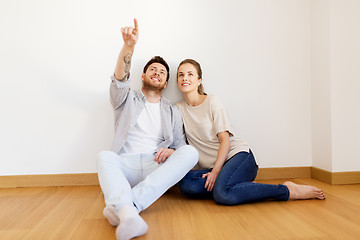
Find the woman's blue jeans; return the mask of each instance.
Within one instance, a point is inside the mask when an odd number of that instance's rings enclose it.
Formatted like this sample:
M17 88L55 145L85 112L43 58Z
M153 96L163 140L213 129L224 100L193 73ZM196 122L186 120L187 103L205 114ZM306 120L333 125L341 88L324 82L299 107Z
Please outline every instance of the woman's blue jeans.
M258 167L251 150L248 152L239 152L227 161L219 173L215 182L214 187L212 192L207 191L204 187L205 186L206 178L202 178L202 175L211 171L211 169L190 171L178 184L179 187L182 193L189 197L196 198L209 198L213 197L216 203L226 205L234 205L246 203L262 201L271 199L275 200L286 201L289 199L289 191L287 187L281 184L277 185L256 183L252 182L256 178Z

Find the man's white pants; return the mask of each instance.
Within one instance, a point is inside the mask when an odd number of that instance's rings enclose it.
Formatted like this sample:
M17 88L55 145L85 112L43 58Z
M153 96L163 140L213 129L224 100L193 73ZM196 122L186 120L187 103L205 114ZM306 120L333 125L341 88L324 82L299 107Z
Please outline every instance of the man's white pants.
M198 153L196 149L186 144L177 150L163 163L159 164L154 161L155 154L119 154L109 151L103 151L98 154L97 164L98 174L100 185L105 197L105 203L107 206L112 205L118 210L122 205L131 205L135 204L139 212L147 208L169 189L184 177L188 171L192 169L196 164L198 160Z

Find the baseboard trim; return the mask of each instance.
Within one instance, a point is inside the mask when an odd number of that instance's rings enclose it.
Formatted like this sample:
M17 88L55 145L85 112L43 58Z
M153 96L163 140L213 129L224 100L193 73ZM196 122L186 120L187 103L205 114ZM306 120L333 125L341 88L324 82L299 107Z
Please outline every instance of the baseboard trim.
M97 173L78 173L76 174L55 174L33 175L22 175L4 176L0 176L0 188L6 188L27 187L36 187L59 186L70 186L93 185L99 185Z
M359 184L360 182L360 173L359 171L347 172L331 172L321 169L312 166L311 171L311 177L317 180L323 181L323 182L334 185L347 184Z
M311 167L283 167L279 168L260 168L257 175L256 179L258 180L275 179L280 179L301 178L311 178Z
M0 188L34 187L64 186L100 185L99 184L97 173L79 173L75 174L55 174L33 175L0 176ZM329 184L360 184L360 172L331 172L314 167L284 167L282 168L260 168L256 180L277 179L306 178L313 178Z
M330 184L332 184L332 173L328 171L314 167L312 167L311 170L311 178L324 182Z

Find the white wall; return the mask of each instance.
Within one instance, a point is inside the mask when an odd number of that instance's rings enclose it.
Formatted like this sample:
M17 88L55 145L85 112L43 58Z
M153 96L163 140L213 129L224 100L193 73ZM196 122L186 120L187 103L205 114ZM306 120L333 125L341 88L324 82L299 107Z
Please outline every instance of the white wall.
M315 0L310 2L310 20L311 58L311 113L312 153L312 166L329 171L332 171L332 153L331 98L331 83L330 52L330 5L328 0Z
M359 149L360 141L360 106L359 108L360 100L360 30L359 26L360 20L360 1L352 0L347 0L343 1L337 0L331 2L330 20L331 30L330 36L331 42L331 82L332 86L331 90L332 100L332 116L333 136L332 140L333 148L333 172L354 171L360 171L360 153Z
M0 175L70 173L96 172L95 159L97 152L109 148L113 135L113 117L108 95L109 77L113 71L118 53L122 44L120 30L122 26L132 24L132 18L137 16L140 26L140 38L133 58L132 71L133 87L140 85L138 77L144 64L154 55L162 55L171 66L171 83L164 94L174 102L181 98L174 83L177 64L185 58L194 58L203 65L205 90L209 93L218 95L227 108L236 131L249 142L261 167L311 166L312 162L311 139L311 114L310 27L309 1L266 0L189 1L122 1L110 0L104 1L66 0L15 0L0 2L0 82L1 131L0 140L2 153Z
M360 30L358 26L360 19L360 2L352 0L315 0L310 3L311 15L311 30L312 102L312 158L313 166L334 172L360 171L360 152L357 150L360 143L360 112L358 107L360 100L360 49L359 45L360 39Z

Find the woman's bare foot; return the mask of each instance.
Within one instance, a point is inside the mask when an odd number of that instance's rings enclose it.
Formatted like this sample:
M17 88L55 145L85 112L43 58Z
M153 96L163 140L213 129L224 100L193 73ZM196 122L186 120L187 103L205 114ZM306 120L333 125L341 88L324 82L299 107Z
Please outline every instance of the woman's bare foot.
M303 185L299 185L289 181L287 181L282 184L287 186L290 192L290 195L289 200L306 199L315 199L313 198L321 199L321 200L325 199L325 196L321 189L319 189L313 186Z

